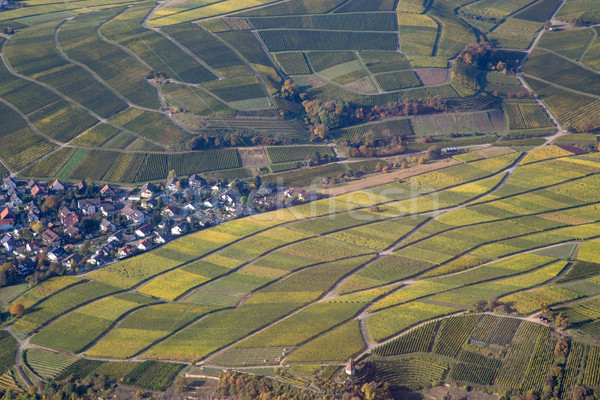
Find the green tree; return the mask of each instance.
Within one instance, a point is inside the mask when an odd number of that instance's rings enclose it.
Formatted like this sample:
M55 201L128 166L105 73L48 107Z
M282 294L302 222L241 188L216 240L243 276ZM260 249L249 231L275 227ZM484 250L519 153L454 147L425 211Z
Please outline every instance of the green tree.
M6 262L0 266L0 286L7 286L12 284L15 282L17 275L16 269L12 263Z

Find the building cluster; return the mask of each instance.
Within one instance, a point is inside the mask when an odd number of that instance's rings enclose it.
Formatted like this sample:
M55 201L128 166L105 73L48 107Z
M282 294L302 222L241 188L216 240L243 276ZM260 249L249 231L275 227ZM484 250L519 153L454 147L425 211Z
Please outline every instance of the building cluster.
M199 175L192 175L186 181L172 177L163 183L147 183L130 191L108 185L100 186L87 185L85 180L73 185L57 180L48 184L35 181L18 181L10 177L4 179L0 197L0 264L11 262L21 275L30 275L36 272L52 270L56 273L77 272L99 267L153 248L184 234L245 216L297 203L315 200L318 193L297 189L279 189L262 183L258 177L253 184L236 180L229 182L208 182Z

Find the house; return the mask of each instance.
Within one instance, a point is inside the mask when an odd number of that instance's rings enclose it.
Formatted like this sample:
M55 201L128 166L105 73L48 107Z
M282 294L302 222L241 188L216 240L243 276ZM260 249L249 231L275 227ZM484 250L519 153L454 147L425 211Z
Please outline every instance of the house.
M299 200L300 201L310 201L315 200L318 196L317 192L313 190L314 191L308 191L308 192L301 188L295 188L293 189L287 189L284 193L284 197L289 198L294 198Z
M111 222L106 219L103 219L100 223L100 229L104 232L113 232L116 230L116 226Z
M184 210L188 212L193 213L199 210L200 209L200 205L198 203L194 202L189 202L191 203L187 203L183 208Z
M239 196L235 191L231 190L227 190L220 195L220 199L224 202L228 203L229 204L233 204L238 200Z
M77 188L80 193L86 190L87 186L86 182L83 180L79 182L78 181Z
M119 258L124 258L134 254L135 253L135 249L128 245L126 245L117 249L117 254Z
M2 218L4 219L0 219L0 230L9 230L14 228L14 219L12 218Z
M51 184L50 183L49 189L52 190L57 191L61 191L65 189L65 188L64 184L57 179Z
M41 187L38 185L34 185L30 190L30 194L34 197L38 195L43 195L43 191Z
M138 210L133 209L129 206L125 206L122 210L121 213L125 216L127 220L137 225L141 225L147 222L148 220L148 216L142 212Z
M29 190L33 187L38 185L36 181L33 179L31 179L26 185L26 189Z
M35 222L39 221L39 216L38 214L33 212L29 212L27 216L27 217L28 222Z
M124 239L124 234L123 230L119 230L114 233L107 239L108 243L117 242L118 242Z
M165 185L165 189L169 191L178 191L180 185L178 185L179 181L177 178L170 178L166 181Z
M46 229L42 234L42 240L46 245L51 247L58 246L60 245L62 241L60 237L57 233L50 229Z
M25 246L26 251L37 254L40 249L40 244L36 242L27 242L27 243Z
M79 254L75 253L73 253L63 260L62 265L68 268L72 269L77 265L82 262L84 258Z
M115 191L107 184L105 186L104 185L100 191L101 195L105 197L111 197L115 195Z
M5 235L1 240L2 244L6 251L11 252L17 248L19 244L19 242L9 235Z
M188 179L188 182L189 186L195 188L199 188L206 185L206 180L200 176L196 174L192 174Z
M164 208L160 215L171 218L182 213L181 209L177 206L172 204Z
M21 275L26 275L30 273L34 270L36 266L36 262L31 259L27 258L25 258L18 263L16 267L18 271Z
M65 216L61 218L61 222L66 226L71 226L79 223L80 221L79 216L74 212L70 212Z
M195 192L192 194L194 194L202 198L204 198L211 195L212 191L208 186L199 186L201 187L191 188Z
M172 228L171 229L171 234L175 236L177 236L187 232L188 228L188 227L187 223L183 222L181 222Z
M16 192L10 197L10 203L11 203L13 207L23 204L23 202L20 198Z
M53 262L55 261L59 261L67 257L68 253L61 247L59 247L47 253L47 256L49 260Z
M152 233L153 229L153 228L150 224L146 224L142 226L135 231L136 235L142 238L143 238L150 235Z
M17 185L11 177L6 177L8 178L4 178L3 182L4 186L5 189L14 188L18 187L17 186Z
M88 259L88 263L89 263L95 266L101 266L106 264L113 260L110 256L110 253L104 250L99 250L93 255Z
M157 232L155 233L154 242L160 244L166 243L167 242L171 240L172 238L171 234L165 231L160 231L162 232Z
M150 209L154 209L157 207L158 203L158 202L157 198L154 198L144 201L141 202L141 207L147 210Z
M64 231L66 235L67 235L72 238L74 238L80 234L80 231L77 227L73 226L68 226Z
M141 225L147 222L149 218L148 217L147 215L142 212L138 210L134 210L130 215L129 220L133 222L133 223L137 225Z
M14 213L10 208L6 207L0 212L0 217L1 219L10 218L15 218L15 214Z
M65 206L63 206L63 207L59 209L59 216L62 218L71 213L71 210Z
M100 208L101 214L104 216L108 216L113 214L116 212L117 208L115 205L111 204L102 204Z
M143 251L149 250L149 249L153 247L153 243L151 239L149 238L145 238L147 239L140 240L139 244L138 244L137 248Z
M101 200L98 198L90 198L86 199L81 199L77 201L78 208L84 216L94 215L97 211L97 209L101 207Z
M214 196L205 200L203 204L206 208L212 208L210 209L217 207L219 204L219 200L215 197Z
M155 190L156 192L156 186L150 182L146 182L140 189L140 194L142 198L152 198L154 195Z

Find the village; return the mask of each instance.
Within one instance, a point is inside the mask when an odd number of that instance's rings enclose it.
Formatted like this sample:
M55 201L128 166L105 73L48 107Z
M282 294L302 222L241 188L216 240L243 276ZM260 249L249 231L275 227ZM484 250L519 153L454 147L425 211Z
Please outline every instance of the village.
M164 244L184 234L220 224L229 220L317 199L317 191L279 188L262 183L258 175L252 183L236 180L230 182L208 181L196 174L180 181L173 174L163 183L147 183L129 190L110 185L98 186L81 181L76 184L64 183L57 179L48 184L33 180L21 182L10 177L4 178L0 196L0 263L2 271L0 285L8 285L24 277L31 285L53 276L88 271L140 253Z

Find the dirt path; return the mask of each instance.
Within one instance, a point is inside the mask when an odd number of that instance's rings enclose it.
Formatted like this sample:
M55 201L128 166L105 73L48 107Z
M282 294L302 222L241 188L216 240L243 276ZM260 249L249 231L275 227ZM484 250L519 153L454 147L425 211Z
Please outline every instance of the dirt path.
M351 192L382 185L428 172L461 164L461 162L452 158L448 158L434 163L418 165L410 168L395 171L387 173L383 173L370 177L355 181L343 186L335 187L322 190L321 193L326 196L336 196Z

